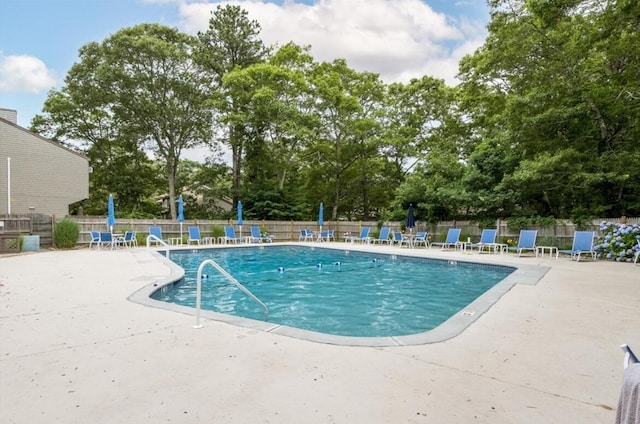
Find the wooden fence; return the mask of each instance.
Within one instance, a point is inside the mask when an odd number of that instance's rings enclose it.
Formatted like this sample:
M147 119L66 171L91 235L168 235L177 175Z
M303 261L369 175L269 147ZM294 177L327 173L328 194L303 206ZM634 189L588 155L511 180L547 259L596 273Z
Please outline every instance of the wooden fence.
M20 236L29 235L40 235L40 246L45 247L49 247L52 245L53 219L51 216L36 213L25 215L0 215L0 252L12 251L13 250L17 251L19 249L11 249L14 243L7 240L19 239Z
M297 241L302 229L319 230L317 221L276 221L244 220L241 230L235 220L187 220L182 223L182 233L180 223L172 220L146 219L117 219L114 231L122 233L130 229L146 235L150 226L161 226L163 238L187 237L189 226L198 226L202 237L213 237L221 235L223 225L233 225L237 236L250 234L250 226L256 225L274 237L276 241ZM598 237L601 222L621 222L621 218L615 219L608 218L593 220L579 228L570 221L557 220L555 226L538 228L532 227L527 228L538 230L537 245L571 246L575 230L593 230ZM445 221L435 224L431 224L418 222L413 231L428 231L433 241L443 241L449 228L461 228L461 241L470 238L475 242L479 241L482 230L476 221ZM376 233L381 225L390 226L392 231L400 231L404 229L404 222L348 221L324 221L323 229L334 229L337 240L343 240L349 236L358 235L363 227L371 227L372 233ZM106 231L106 217L68 217L80 224L80 237L79 244L88 244L90 240L90 231ZM504 244L510 239L515 243L519 235L519 229L509 228L507 221L497 220L493 228L498 228L498 240ZM624 220L628 225L640 223L640 218L625 218Z
M145 239L150 226L161 226L164 238L187 238L188 226L198 226L202 237L216 237L221 235L224 225L233 225L237 236L250 234L250 226L255 225L272 235L276 241L297 241L302 229L319 230L317 221L278 221L244 220L241 230L235 220L186 220L181 224L173 220L149 219L117 219L114 232L123 233L128 230L135 230ZM569 221L557 220L555 226L538 228L532 227L527 228L538 230L537 245L570 246L575 230L593 230L598 237L601 222L624 222L630 225L640 223L640 218L604 218L594 220L579 228ZM22 216L0 216L0 233L39 234L41 247L48 247L52 245L53 226L62 219L38 214ZM428 231L433 241L443 241L449 228L461 228L461 241L469 238L476 243L479 239L482 229L476 221L445 221L435 224L419 222L413 231ZM390 226L392 231L401 231L404 227L404 222L348 221L329 221L324 222L323 229L334 229L337 240L343 240L349 236L358 235L363 227L371 227L372 235L376 235L381 225ZM64 218L77 222L80 228L79 246L88 245L91 239L90 231L107 231L106 217L94 216L72 216ZM510 239L515 243L519 234L519 229L509 228L507 221L497 220L493 228L498 228L498 240L503 243Z
M148 219L117 219L113 232L123 233L129 229L148 236L149 226L161 226L162 234L165 239L172 238L187 237L189 225L199 227L201 237L215 237L223 235L223 227L230 224L234 226L237 237L250 235L250 226L257 226L275 238L276 241L297 241L301 230L308 229L315 231L319 230L317 221L278 221L244 220L242 227L238 226L235 220L186 220L181 224L174 220ZM80 235L79 244L88 244L91 239L91 231L106 231L106 217L73 217L66 218L78 223L80 227ZM359 234L361 226L367 226L377 227L377 222L325 221L323 229L333 229L338 239L343 239L350 234Z

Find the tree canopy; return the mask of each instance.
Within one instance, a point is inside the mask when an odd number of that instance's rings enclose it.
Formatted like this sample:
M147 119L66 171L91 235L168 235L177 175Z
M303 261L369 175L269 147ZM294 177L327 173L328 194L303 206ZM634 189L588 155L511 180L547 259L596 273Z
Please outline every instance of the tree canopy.
M175 192L207 195L210 203L186 208L190 218L232 216L211 204L214 198L242 199L246 218L277 219L314 219L321 201L332 219L401 219L410 203L414 205L417 219L427 221L465 218L479 220L520 217L584 218L640 214L640 45L640 4L627 0L594 1L590 0L490 0L491 19L485 44L460 62L458 87L447 87L443 81L427 76L404 83L384 83L377 74L356 71L342 58L319 63L310 55L310 46L286 45L266 47L259 38L260 25L238 6L220 6L212 13L208 30L193 37L162 25L146 24L123 29L102 42L84 45L62 88L51 92L32 128L59 142L79 142L92 164L90 211L99 212L107 193L113 193L127 215L158 215L162 212L154 199L168 193L171 217L175 217ZM203 164L183 160L184 150L197 145L210 145L212 156ZM232 154L231 164L224 164L216 156L225 146ZM166 185L157 180L158 170L164 170Z

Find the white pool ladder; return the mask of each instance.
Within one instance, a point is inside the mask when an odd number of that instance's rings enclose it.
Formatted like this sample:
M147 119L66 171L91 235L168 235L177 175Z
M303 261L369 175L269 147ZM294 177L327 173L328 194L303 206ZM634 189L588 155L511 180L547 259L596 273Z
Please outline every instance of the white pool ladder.
M215 268L228 280L261 306L264 310L264 320L268 321L268 307L223 268L212 259L206 259L199 265L197 272L197 282L196 305L196 322L193 328L201 328L204 326L200 323L201 301L202 272L205 266L209 264Z
M165 247L166 254L166 258L169 259L170 253L170 245L168 244L163 240L154 235L151 234L147 236L146 242L147 250L151 247L150 246L151 241L153 241L160 244Z

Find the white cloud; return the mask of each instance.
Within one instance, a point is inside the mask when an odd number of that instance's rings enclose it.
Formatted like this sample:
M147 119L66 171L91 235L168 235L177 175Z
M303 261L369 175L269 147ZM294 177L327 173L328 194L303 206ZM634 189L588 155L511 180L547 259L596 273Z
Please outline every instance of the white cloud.
M36 57L27 55L16 55L4 56L0 54L0 92L24 92L37 94L46 91L55 86L56 82L54 75L41 60Z
M278 44L283 45L290 41L300 45L310 45L312 54L317 61L331 61L343 57L353 69L378 73L385 82L407 82L412 78L428 75L444 79L448 84L454 84L460 58L482 44L485 32L482 23L475 23L467 19L461 19L434 12L430 6L421 0L320 0L311 5L286 1L281 5L254 0L242 1L221 1L213 3L200 2L194 3L181 2L179 8L182 30L191 33L207 30L210 13L219 4L236 4L248 11L249 18L258 21L262 27L261 36L266 45Z

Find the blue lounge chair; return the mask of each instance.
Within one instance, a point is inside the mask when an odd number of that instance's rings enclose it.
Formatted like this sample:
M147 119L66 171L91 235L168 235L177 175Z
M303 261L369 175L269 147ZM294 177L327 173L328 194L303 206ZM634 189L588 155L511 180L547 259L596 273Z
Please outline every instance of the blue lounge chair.
M521 256L522 252L529 250L535 253L536 251L536 246L537 230L521 230L520 235L518 241L518 245L515 247L510 247L507 249L511 251L515 250L517 253L517 257Z
M634 264L637 264L638 260L640 256L640 236L637 236L636 238L638 246L637 247L638 250L635 253L634 260Z
M390 227L385 226L381 228L378 238L373 239L371 240L373 244L378 243L382 244L383 243L390 244L389 236L390 234Z
M353 238L354 243L355 242L366 243L370 243L371 239L369 236L370 231L371 227L363 227L358 237Z
M251 234L249 237L245 237L245 241L249 243L253 243L272 242L274 237L272 236L266 235L262 235L261 231L259 227L254 225L250 227Z
M459 244L459 240L461 229L452 228L448 230L446 240L443 242L432 242L430 247L437 246L441 246L442 250L447 249L452 247L455 248Z
M100 247L99 242L100 244L100 232L96 231L91 231L91 238L89 246L89 249L95 244L98 249Z
M157 244L155 245L162 244L167 244L167 242L163 239L162 234L162 230L160 226L150 226L149 229L149 235L147 239L149 244L152 243Z
M496 241L497 233L497 229L483 229L481 235L480 241L478 243L474 243L467 246L467 248L471 248L471 250L478 247L478 253L481 253L486 247L490 252L492 248L495 253L497 246Z
M571 259L577 262L580 260L582 254L591 254L593 260L597 259L596 258L596 253L593 248L594 242L594 231L575 231L574 236L572 247L570 250L559 250L557 254L566 254L570 255Z
M257 226L254 225L250 226L250 236L249 236L245 238L247 242L252 243L262 243L263 239L260 230L261 229Z
M189 236L188 237L187 244L189 244L192 242L196 242L199 246L201 243L202 239L200 233L199 227L195 226L189 226L188 228L188 232Z
M429 247L430 243L428 237L428 232L417 232L413 241L414 246L416 246L419 244L424 244L425 248Z
M221 239L224 244L230 243L234 243L236 244L240 241L236 236L234 227L230 225L225 225L224 228L225 232L225 236Z
M306 229L302 229L300 230L299 241L312 241L313 239L313 232L310 230Z

